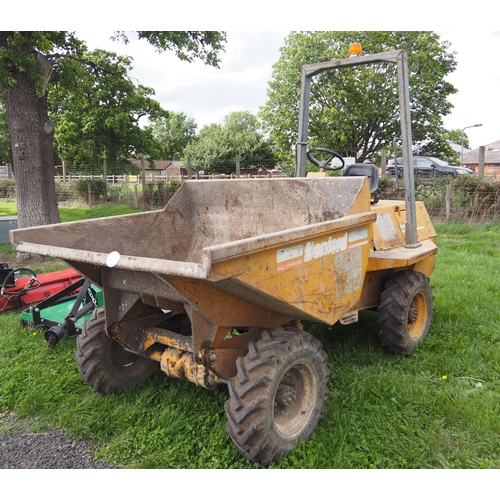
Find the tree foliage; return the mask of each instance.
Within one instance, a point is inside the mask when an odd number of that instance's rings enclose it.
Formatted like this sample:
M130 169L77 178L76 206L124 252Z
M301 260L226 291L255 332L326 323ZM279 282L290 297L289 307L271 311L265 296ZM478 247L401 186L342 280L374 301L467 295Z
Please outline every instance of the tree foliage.
M194 120L187 117L183 112L178 113L170 112L164 116L151 119L149 125L145 128L151 135L153 139L152 147L149 154L153 158L159 160L171 160L181 158L187 145L195 139L197 126Z
M211 66L219 67L220 61L219 53L224 51L224 45L226 41L226 36L224 32L208 31L136 31L137 35L139 39L143 39L156 48L159 52L168 51L173 51L177 56L181 60L189 62L198 59ZM117 31L113 38L128 43L128 36L126 32Z
M50 116L55 124L55 139L56 151L67 165L76 165L82 167L100 165L105 158L112 172L118 161L122 164L138 154L146 154L152 146L152 138L150 132L140 127L140 119L144 117L153 118L166 115L159 103L152 98L155 90L135 83L127 76L132 67L131 58L118 56L116 54L98 49L85 55L85 59L76 60L68 59L60 62L60 77L56 78L52 86L49 100Z
M349 44L355 41L362 44L364 52L368 54L404 49L408 52L412 131L414 143L427 143L442 134L442 117L449 113L452 106L446 98L457 90L444 79L456 67L455 54L448 52L449 44L440 40L438 35L432 32L362 32L345 31L341 32L291 32L281 50L280 58L273 68L272 78L268 86L268 100L261 109L260 115L282 157L289 157L297 140L301 74L301 67L305 64L346 58ZM309 131L309 147L320 146L331 148L344 156L356 157L358 161L372 160L381 148L391 149L392 140L400 136L399 100L395 65L387 63L323 72L312 79Z
M448 141L458 145L463 145L465 149L470 149L470 145L468 137L464 130L460 129L452 129L450 130L445 130L443 134L443 138Z
M190 158L194 168L210 171L221 164L235 161L237 154L243 162L247 160L253 162L256 166L275 160L275 153L270 141L262 132L259 120L251 113L247 111L231 113L224 118L223 124L212 124L203 127L195 140L187 146L184 154Z

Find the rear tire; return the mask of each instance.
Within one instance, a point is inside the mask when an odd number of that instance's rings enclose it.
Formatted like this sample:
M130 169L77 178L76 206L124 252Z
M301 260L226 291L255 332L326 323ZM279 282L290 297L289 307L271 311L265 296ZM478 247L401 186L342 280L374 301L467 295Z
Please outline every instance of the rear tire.
M433 303L432 289L427 276L415 271L403 271L394 275L387 283L384 291L381 296L381 302L378 308L379 317L378 324L380 329L379 336L383 348L394 354L409 355L428 335L432 323Z
M107 336L105 332L105 311L102 307L94 310L91 317L84 325L82 332L77 338L76 342L77 346L75 357L79 372L85 382L98 392L105 395L122 392L150 378L160 371L160 364L156 361L142 357L125 349L122 345Z
M228 420L226 428L235 446L241 454L250 460L266 466L273 462L278 462L296 447L299 439L306 440L315 429L319 421L324 415L324 403L329 395L327 385L330 375L327 365L327 356L320 341L308 333L297 328L278 328L273 332L262 331L262 337L256 342L251 342L246 356L237 359L237 375L231 378L228 383L230 398L224 406Z

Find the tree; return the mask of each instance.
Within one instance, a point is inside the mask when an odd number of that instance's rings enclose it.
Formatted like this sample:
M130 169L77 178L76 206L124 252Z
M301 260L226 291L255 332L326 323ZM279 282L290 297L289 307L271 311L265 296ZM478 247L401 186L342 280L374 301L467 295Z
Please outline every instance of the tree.
M185 150L185 158L189 158L193 167L199 169L210 172L219 164L224 161L230 154L227 142L225 140L225 136L223 128L220 124L211 124L203 127L194 141L187 146Z
M168 160L179 159L183 154L183 152L187 145L195 139L197 126L194 120L187 118L183 112L177 113L171 112L164 116L150 120L150 125L145 128L150 132L154 141L152 148L151 156L159 160Z
M450 112L452 106L446 98L457 90L443 79L456 67L455 55L447 51L449 43L440 41L438 34L430 32L345 32L292 32L281 49L281 57L274 66L272 78L268 87L268 100L260 111L260 116L273 141L277 145L282 158L289 158L297 141L298 117L300 96L301 68L303 64L346 58L349 43L356 41L362 44L365 54L376 53L405 48L408 53L412 133L414 142L426 142L442 133L442 117ZM399 103L395 64L377 64L336 71L323 72L314 78L311 88L309 135L309 147L319 146L331 148L344 156L354 157L361 162L367 159L373 159L378 151L384 148L390 150L393 139L400 136Z
M61 77L54 79L49 98L49 115L55 125L55 151L64 161L66 165L77 165L81 167L95 167L102 164L103 157L107 160L109 171L113 172L114 165L122 164L138 153L144 153L151 149L153 139L149 131L140 127L139 122L142 117L157 118L167 114L152 97L154 90L134 83L128 76L128 71L132 69L131 58L100 50L85 55L87 64L92 64L88 69L79 62L71 59L61 61Z
M231 113L225 117L223 128L228 147L230 151L229 155L233 157L226 160L233 160L235 154L239 154L242 159L247 159L256 163L272 161L275 159L275 153L269 140L262 131L260 122L252 113L243 111Z
M468 137L464 130L460 129L453 129L449 130L445 130L443 134L444 141L445 140L458 145L462 145L463 143L464 148L470 149L470 145Z
M190 157L192 164L195 168L211 171L219 165L226 163L234 163L236 156L239 155L242 161L250 161L256 165L275 161L275 153L270 141L262 132L259 120L251 113L247 111L231 113L224 118L223 124L213 124L203 127L195 141L188 145L185 151L185 155Z
M95 61L86 60L86 48L84 43L76 38L73 33L62 31L8 31L0 33L0 91L5 104L11 141L16 183L19 228L59 222L53 171L53 149L54 125L48 116L48 95L54 65L60 60L71 59L94 69ZM189 61L201 58L205 63L218 67L220 53L223 49L226 35L222 32L148 32L138 31L138 37L149 42L160 51L174 50L179 58ZM118 32L114 36L127 43L128 37L124 32Z

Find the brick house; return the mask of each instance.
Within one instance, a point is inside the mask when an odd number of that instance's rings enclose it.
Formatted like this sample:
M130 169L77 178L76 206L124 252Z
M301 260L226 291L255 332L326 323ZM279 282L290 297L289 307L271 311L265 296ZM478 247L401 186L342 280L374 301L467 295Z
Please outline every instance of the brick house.
M146 178L153 177L158 180L165 180L168 178L180 178L180 175L186 175L185 169L181 167L183 163L170 160L153 160L154 168L153 168L148 160L145 160L145 168ZM130 162L135 165L141 170L141 159L134 159Z
M500 140L498 140L485 146L485 150L484 171L485 177L497 179L500 179ZM472 169L476 173L478 173L479 163L479 148L466 153L463 157L463 166Z

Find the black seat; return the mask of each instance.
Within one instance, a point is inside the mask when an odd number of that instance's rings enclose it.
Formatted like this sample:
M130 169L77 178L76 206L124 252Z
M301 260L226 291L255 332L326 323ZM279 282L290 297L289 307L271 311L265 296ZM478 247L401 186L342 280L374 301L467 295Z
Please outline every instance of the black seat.
M345 176L363 176L367 177L369 181L370 193L375 193L372 199L371 203L375 204L379 201L378 182L379 174L376 166L372 164L355 163L347 166L344 171L342 175Z
M365 176L369 178L370 192L372 193L378 190L378 178L379 176L377 167L375 165L371 164L354 163L347 166L344 171L342 175L345 176Z

